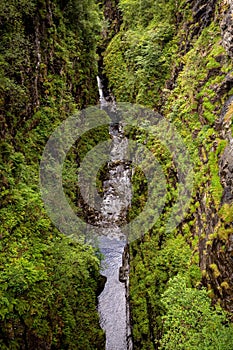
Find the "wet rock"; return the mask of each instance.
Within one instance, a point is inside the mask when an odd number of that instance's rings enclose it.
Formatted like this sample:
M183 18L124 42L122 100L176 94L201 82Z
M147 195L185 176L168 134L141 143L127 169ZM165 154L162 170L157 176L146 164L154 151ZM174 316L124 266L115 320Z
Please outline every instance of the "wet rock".
M129 277L129 247L127 244L124 249L124 251L122 255L122 265L119 269L119 281L122 282L127 282L127 280Z
M210 286L214 293L214 301L220 300L223 307L232 313L233 311L233 229L233 222L224 222L221 216L215 215L216 220L212 228L208 227L206 233L206 239L201 240L199 248L201 268L206 274L203 279L204 284ZM221 206L225 204L232 205L233 201L233 141L231 129L231 118L225 118L229 107L233 102L233 96L230 96L225 103L222 109L220 117L216 124L216 128L220 133L223 139L227 140L228 144L225 149L219 160L219 175L223 189L223 193L221 201ZM214 238L211 244L207 244L211 233L218 232L217 226L221 228L223 235L217 234L216 238ZM205 206L201 208L201 212L209 210ZM209 221L214 220L209 217L207 223L209 226Z
M123 283L125 283L127 279L127 276L128 270L125 270L124 267L121 266L119 269L119 281Z
M104 289L105 285L107 281L107 277L102 275L100 275L97 282L97 288L96 295L97 297L101 294Z
M203 29L210 25L210 24L213 19L215 11L216 4L216 0L208 0L210 1L202 0L187 0L185 6L191 5L192 11L193 19L185 23L183 28L184 34L180 39L179 48L179 52L185 55L191 48L193 44L193 39L201 34ZM171 75L170 79L166 83L166 88L170 90L174 89L176 85L176 80L180 73L184 67L184 63L180 62L177 66L174 66ZM213 72L210 74L214 74L214 70Z
M227 74L225 78L220 85L217 85L216 88L213 88L218 98L222 96L227 92L233 87L233 73L231 70L231 72Z
M229 311L233 313L233 292L232 294L233 286L233 234L231 234L226 241L224 251L222 248L223 242L218 238L214 239L212 246L208 248L207 257L207 269L208 283L210 283L216 297L216 301L220 298L222 306Z
M222 38L222 44L225 49L227 53L230 57L233 57L233 39L232 41L233 35L233 2L230 0L225 0L225 4L228 5L228 9L222 20L221 24Z
M212 18L215 10L216 1L214 0L207 1L205 0L196 0L195 2L194 0L193 12L193 16L194 20L200 24L198 30L200 32L211 23Z
M126 303L126 309L127 337L127 350L131 350L133 349L132 328L131 321L131 317L130 292L129 274L130 272L130 259L129 244L126 244L122 256L122 265L119 270L119 281L123 283L125 283L126 297L127 302Z
M221 180L222 185L224 189L222 199L222 204L228 203L228 204L233 202L233 140L231 140L230 144L227 146L220 160L219 165L220 170L219 172Z

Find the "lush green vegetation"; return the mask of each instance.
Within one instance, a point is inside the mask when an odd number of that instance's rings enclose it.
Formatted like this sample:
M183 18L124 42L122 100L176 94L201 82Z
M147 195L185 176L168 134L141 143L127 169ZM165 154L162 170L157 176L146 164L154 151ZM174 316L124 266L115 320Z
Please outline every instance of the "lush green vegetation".
M232 326L226 320L229 316L213 302L224 305L224 291L232 288L230 281L221 274L217 254L214 258L212 246L218 244L220 251L225 252L225 246L231 229L232 217L232 204L221 205L223 190L219 175L219 160L227 143L218 124L223 104L232 94L232 88L223 86L226 76L232 69L232 61L227 55L221 43L220 21L226 9L221 1L217 1L212 7L212 15L204 24L203 19L206 14L203 6L203 14L196 15L194 9L195 1L159 1L119 0L119 7L122 12L122 24L119 31L110 42L104 54L104 68L111 87L118 101L136 102L160 112L175 126L182 137L191 156L194 172L194 185L190 207L186 216L175 230L167 232L166 225L177 197L177 169L171 156L158 139L157 135L149 135L140 129L132 129L129 133L130 137L147 146L161 164L167 183L166 204L158 222L140 239L132 243L130 248L131 258L130 291L134 347L138 349L232 349ZM136 171L133 178L134 196L129 218L133 218L142 211L147 200L147 182L141 170ZM230 123L232 116L232 104L225 117L226 122Z
M97 102L96 76L97 70L96 46L100 30L100 12L94 1L76 1L12 0L0 2L0 32L1 36L0 53L0 64L1 96L0 100L1 118L1 158L0 163L1 171L0 180L1 184L0 273L0 349L104 349L104 335L99 326L99 321L96 309L96 297L100 287L99 260L95 251L81 242L72 240L62 235L52 224L43 207L39 189L39 162L46 142L52 131L63 119L68 117L74 110ZM75 189L70 187L66 190L71 198L75 197Z
M215 1L208 21L203 21L194 12L195 1L175 0L127 0L100 2L107 17L104 21L95 0L10 0L0 4L0 33L2 38L0 46L1 173L0 282L0 349L104 349L104 334L100 328L96 306L96 298L100 285L98 253L78 240L72 240L59 233L46 215L39 193L39 162L46 141L57 125L76 110L96 103L98 98L96 84L98 50L103 53L104 72L117 101L136 102L160 112L176 127L190 153L195 174L191 204L186 216L175 230L169 231L166 226L177 198L177 168L171 154L155 134L149 134L136 127L126 131L131 138L147 146L159 161L165 177L167 192L165 206L159 219L152 229L130 245L131 262L130 295L134 348L142 350L147 349L233 349L233 331L227 312L220 307L225 305L224 295L232 288L232 282L227 275L222 276L218 255L224 260L229 236L232 232L232 204L221 202L223 190L219 175L219 160L227 144L219 123L222 105L232 94L232 86L226 84L226 76L231 75L232 62L226 54L221 41L220 21L226 9L221 1ZM84 134L77 144L80 155L74 149L68 154L64 168L64 186L68 197L75 203L79 191L76 184L77 166L89 149L107 138L107 128L96 129ZM141 168L133 176L134 195L129 220L136 217L143 209L147 199L147 181ZM231 123L232 103L224 116L224 123ZM101 193L101 181L105 167L99 171L98 187ZM101 27L103 36L97 50ZM79 215L85 215L85 209Z
M174 350L177 349L214 349L232 349L232 343L233 329L226 317L226 315L219 306L216 310L211 306L211 302L205 289L199 290L187 286L186 280L178 275L169 281L168 287L161 300L166 312L163 318L163 334L160 349Z
M152 107L161 103L161 91L164 86L165 81L169 76L172 56L177 48L177 43L173 38L177 22L176 14L179 12L177 1L155 1L151 0L145 1L136 0L130 1L119 1L119 6L123 14L123 24L121 30L112 40L106 50L104 59L105 71L114 94L119 101L135 102Z

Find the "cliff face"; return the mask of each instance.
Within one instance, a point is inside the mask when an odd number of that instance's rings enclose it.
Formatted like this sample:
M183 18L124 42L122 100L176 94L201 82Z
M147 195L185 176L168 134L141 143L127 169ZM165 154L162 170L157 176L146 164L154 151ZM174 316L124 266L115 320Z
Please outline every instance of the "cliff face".
M98 314L96 308L97 300L96 296L103 289L104 281L99 274L100 263L92 249L70 240L59 232L53 225L46 213L40 196L39 179L39 162L45 145L53 130L77 108L82 108L89 104L95 104L98 98L96 79L97 69L96 48L100 27L99 9L94 1L56 0L10 0L0 2L0 62L0 137L0 168L0 219L1 223L0 232L0 349L7 349L103 349L105 342L104 332L100 329ZM69 188L68 193L75 198L75 190Z
M160 220L142 239L132 243L130 248L131 260L130 284L133 332L135 349L159 348L159 342L166 334L164 323L163 296L169 285L171 278L177 274L189 276L191 286L205 286L214 303L218 301L226 310L233 312L233 166L232 121L233 107L232 40L233 36L232 1L215 1L195 0L185 1L153 2L151 18L146 11L146 4L151 2L147 0L142 12L139 7L134 17L130 17L130 6L127 7L127 1L119 1L123 16L123 24L118 34L111 40L104 57L105 71L112 89L118 101L127 101L140 103L161 112L179 131L191 155L194 172L194 185L191 204L185 217L174 232L166 233L165 228L175 196L176 171L172 162L168 160L161 149L156 151L159 142L134 131L133 136L148 146L161 162L165 162L165 176L167 180L167 190L170 194ZM142 210L145 196L135 194L135 201ZM198 267L201 272L199 276Z
M220 300L222 305L229 311L233 313L233 280L232 276L233 268L233 239L232 230L233 218L232 214L233 192L233 186L232 130L231 126L232 116L232 102L233 98L232 93L233 81L232 70L232 61L229 59L229 71L224 74L218 70L213 70L212 74L217 77L218 74L223 76L219 84L212 87L215 94L212 100L214 105L221 101L213 124L214 128L213 140L211 146L210 153L218 153L216 170L219 177L222 189L218 204L213 199L213 195L209 194L209 184L200 197L200 192L195 200L200 201L200 206L195 216L197 220L197 226L195 229L199 236L199 249L200 265L203 276L202 282L213 291L212 296L214 300ZM221 29L221 40L219 43L226 51L215 59L223 65L225 59L232 58L232 39L233 35L232 4L231 0L218 3L218 9L220 16L216 15L211 19L216 21ZM217 152L217 146L221 140L226 140L226 146L223 152ZM214 9L214 3L210 4L207 5ZM202 163L207 161L201 156ZM209 153L205 150L202 154L206 152L207 158ZM208 197L212 199L208 205Z
M222 34L222 44L226 51L229 56L232 57L233 55L233 46L232 42L233 28L232 18L233 10L233 5L232 1L228 0L226 0L223 2L223 6L224 5L228 8L224 15L222 22L220 23Z
M233 245L232 222L233 218L232 214L233 192L233 150L231 126L231 116L229 121L229 115L231 111L232 95L226 102L220 117L221 121L220 135L227 141L227 145L224 150L218 161L220 179L223 190L222 192L221 203L219 211L214 208L212 210L213 225L207 233L207 241L204 246L207 247L205 253L201 248L200 250L201 266L204 272L204 275L203 279L204 283L212 287L215 298L221 300L221 304L229 311L233 313ZM205 269L207 272L205 275Z
M219 34L214 41L210 31L206 38L207 47L200 47L196 52L198 59L202 55L206 55L215 47L216 52L212 57L216 61L205 65L205 78L199 81L197 87L190 92L197 104L195 109L191 110L191 113L198 112L198 118L202 127L212 128L208 141L205 133L204 140L198 145L201 164L199 170L203 177L210 175L207 181L200 182L200 186L193 201L198 203L198 209L193 213L194 225L189 223L193 236L198 235L199 264L203 276L202 281L212 292L212 296L215 301L220 300L222 305L229 311L233 312L233 281L232 277L233 267L233 241L232 230L233 216L232 207L233 199L232 192L233 186L232 130L231 126L232 116L232 90L233 86L232 63L232 42L233 34L232 1L191 1L191 6L193 17L193 22L188 32L193 33L192 27L198 23L198 31L192 36L190 53L199 43L205 42L204 30L214 25ZM192 64L187 61L177 76L173 86L179 82L179 78L186 69L192 69ZM193 139L198 138L198 126L193 132ZM214 118L208 118L207 110L212 112ZM200 68L194 62L193 66L197 73ZM212 162L211 158L215 158L215 166ZM228 68L225 71L224 66Z
M68 113L73 113L75 103L80 109L89 104L95 104L98 97L96 86L97 63L95 58L97 39L100 29L100 21L98 17L98 9L94 3L90 4L90 11L85 4L81 5L74 1L59 1L55 3L51 1L35 1L26 4L21 1L15 3L10 1L6 4L1 4L0 30L2 39L1 48L1 58L2 62L1 71L2 78L1 91L1 134L4 138L7 129L14 136L18 128L33 128L41 122L35 113L42 110L45 114L58 109L63 118ZM24 122L30 119L29 125L25 126Z
M190 114L198 113L198 120L201 125L192 127L187 115L187 122L193 130L193 140L197 139L200 134L200 127L212 128L210 134L206 133L203 140L198 146L199 157L201 164L196 174L200 171L203 177L209 177L207 181L201 181L193 201L197 203L198 209L192 213L195 222L188 223L193 236L198 236L199 265L203 273L202 283L214 292L212 296L215 300L219 299L224 307L233 312L233 287L232 283L233 261L232 253L233 249L232 223L233 219L232 208L233 199L232 194L233 185L232 132L231 124L232 116L232 90L233 86L232 65L232 27L233 23L232 16L232 1L226 1L193 1L191 2L192 20L184 25L187 30L186 37L190 38L186 46L190 49L183 52L190 57L176 75L172 83L173 91L178 90L182 79L184 84L189 82L184 77L184 71L195 69L197 76L203 63L201 57L210 54L211 58L203 67L204 78L200 79L197 84L191 83L189 95L196 103L195 108L190 110ZM211 35L210 28L214 26L219 33L215 38ZM194 59L200 62L195 64ZM180 229L183 235L182 224ZM202 43L208 44L202 47ZM216 53L210 53L214 49ZM206 29L210 32L205 34ZM211 111L212 117L208 115ZM171 104L168 102L169 109ZM224 52L221 47L225 48ZM195 59L194 52L197 56ZM182 95L177 97L182 98Z

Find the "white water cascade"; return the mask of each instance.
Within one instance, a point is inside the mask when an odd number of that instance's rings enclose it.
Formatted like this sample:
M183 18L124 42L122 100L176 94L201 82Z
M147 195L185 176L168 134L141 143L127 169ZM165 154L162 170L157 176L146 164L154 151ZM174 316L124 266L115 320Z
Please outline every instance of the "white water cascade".
M99 76L97 76L97 80L99 95L100 104L100 108L103 109L103 107L107 105L107 101L105 99L103 91L103 85L101 80Z
M99 240L99 247L105 258L102 265L102 274L108 278L104 289L98 299L99 303L98 308L100 316L101 327L105 330L106 336L106 350L132 350L131 330L129 319L129 306L127 302L128 292L128 280L129 276L127 276L124 283L119 281L119 270L122 265L122 256L126 243L126 239L119 226L119 222L126 220L127 209L130 205L132 196L131 183L131 167L125 162L128 143L128 139L124 135L123 127L119 122L111 125L109 129L109 133L112 139L112 144L110 154L110 161L108 164L108 178L103 184L103 200L101 208L102 222L106 224L105 235ZM102 83L99 77L97 78L100 100L100 108L104 109L111 104L105 100Z

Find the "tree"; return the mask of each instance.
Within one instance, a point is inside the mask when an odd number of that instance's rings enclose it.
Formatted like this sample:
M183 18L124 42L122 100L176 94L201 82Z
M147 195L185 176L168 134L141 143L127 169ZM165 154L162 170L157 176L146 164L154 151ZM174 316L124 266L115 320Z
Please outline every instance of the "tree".
M233 328L227 319L227 314L219 307L214 308L211 304L211 301L205 289L198 290L187 286L186 279L180 275L178 275L169 281L169 286L162 296L161 301L166 311L165 316L163 316L163 334L160 345L159 350L173 350L182 349L197 350L201 349L206 350L231 350L233 347Z

